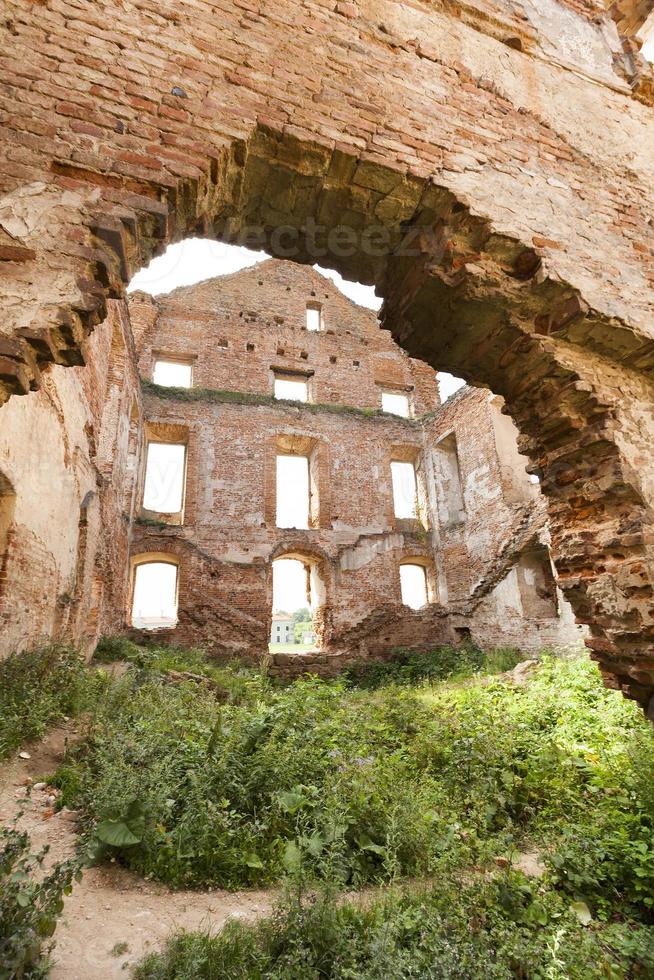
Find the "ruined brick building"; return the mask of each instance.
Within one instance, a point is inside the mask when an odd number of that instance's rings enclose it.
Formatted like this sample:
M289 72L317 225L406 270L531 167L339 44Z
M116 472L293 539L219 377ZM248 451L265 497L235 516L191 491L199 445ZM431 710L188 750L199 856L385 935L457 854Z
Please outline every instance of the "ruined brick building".
M92 648L97 632L156 631L159 641L199 645L217 654L256 658L266 652L272 613L272 564L278 558L300 559L307 570L307 602L315 609L316 652L274 655L275 664L286 669L328 669L356 657L389 655L398 645L425 649L469 637L482 644L517 644L526 650L566 644L579 637L570 611L553 578L544 501L517 449L517 431L490 393L467 388L441 407L436 371L402 352L370 311L357 306L312 268L271 260L242 272L179 289L156 299L138 292L95 332L94 368L55 369L40 395L14 403L2 462L13 486L22 487L15 448L29 431L39 441L47 431L52 451L42 481L89 483L80 505L77 542L71 540L68 567L34 548L43 536L32 516L13 515L7 535L2 606L4 652L60 634ZM155 602L173 609L165 618L138 618L138 576L153 565L170 571L155 587ZM285 476L278 461L291 457L306 472L304 511L284 517ZM401 595L401 572L409 568L425 583L420 608L410 609ZM39 621L34 586L44 600L53 587L57 596L54 618ZM30 581L29 568L43 566L43 579ZM59 524L64 514L51 511L47 518ZM72 501L64 494L57 506L69 507ZM35 482L30 466L21 479Z
M138 479L154 392L141 389L135 366L141 338L123 298L130 276L168 245L192 233L249 244L301 264L318 262L375 288L384 301L380 321L409 356L501 396L547 502L552 553L561 587L608 682L654 712L653 416L654 152L654 72L640 51L651 26L652 0L487 0L444 4L427 0L190 0L186 4L124 0L6 0L3 11L0 182L0 472L0 609L3 650L40 636L64 636L87 643L125 617L124 568L132 547L184 548L184 529L138 524ZM478 535L446 527L434 553L433 586L460 602L437 557L464 545L472 557L468 596L492 593L492 581L472 559L485 530L482 518ZM354 438L357 425L396 425L391 445L433 448L440 435L426 430L483 392L459 395L428 422L366 419L344 412ZM358 520L318 485L315 536L326 568L355 546L321 523ZM323 439L303 444L322 466L332 414L306 407ZM172 422L173 401L164 399L151 425L189 425L188 476L192 470L193 420ZM268 580L254 562L243 568L268 600ZM324 639L337 645L342 623L326 618ZM297 413L297 407L248 405L255 412ZM251 614L235 593L233 605L246 624ZM416 367L414 391L423 398L423 369ZM424 514L427 536L437 530L433 512ZM380 535L397 535L389 513Z

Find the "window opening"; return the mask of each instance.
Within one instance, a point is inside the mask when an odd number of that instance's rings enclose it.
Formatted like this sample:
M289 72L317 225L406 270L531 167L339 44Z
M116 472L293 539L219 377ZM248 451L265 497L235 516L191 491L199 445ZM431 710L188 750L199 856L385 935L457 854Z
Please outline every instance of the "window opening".
M192 385L192 364L161 358L155 360L153 374L153 382L161 386L172 387L181 387L190 388Z
M400 578L402 603L413 609L419 609L425 606L428 601L426 568L422 565L409 563L400 565Z
M408 418L410 413L409 399L408 395L395 392L386 391L382 391L382 410L389 413L402 417Z
M148 446L143 501L143 508L160 513L175 514L181 512L183 506L185 475L186 446L179 444L150 442Z
M276 526L287 528L308 528L310 513L310 492L309 461L308 456L278 454L276 458Z
M417 519L417 486L415 468L414 464L410 462L392 461L391 466L394 512L396 518Z
M136 628L151 629L174 626L177 621L177 592L178 566L170 562L153 561L140 563L135 567L132 612L132 623Z

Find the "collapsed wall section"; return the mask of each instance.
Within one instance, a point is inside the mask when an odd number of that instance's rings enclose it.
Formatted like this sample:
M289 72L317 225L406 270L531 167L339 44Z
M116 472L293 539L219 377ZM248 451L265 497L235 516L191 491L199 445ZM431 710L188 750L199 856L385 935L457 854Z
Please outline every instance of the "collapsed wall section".
M88 365L67 370L55 365L44 373L40 389L4 405L0 439L0 506L3 487L11 488L11 511L3 505L6 519L0 518L0 656L54 641L69 642L90 653L102 631L113 632L124 619L128 585L127 572L130 529L142 435L141 396L126 305L112 303L108 317L89 340Z

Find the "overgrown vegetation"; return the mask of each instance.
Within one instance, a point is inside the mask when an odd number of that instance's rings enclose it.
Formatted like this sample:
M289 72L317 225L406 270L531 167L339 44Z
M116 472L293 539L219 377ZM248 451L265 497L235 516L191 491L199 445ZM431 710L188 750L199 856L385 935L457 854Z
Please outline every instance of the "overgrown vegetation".
M52 646L41 650L13 654L0 663L0 758L4 758L26 740L42 737L50 726L87 708L94 701L103 685L103 680L93 673L86 670L83 659L75 650L60 646Z
M61 648L4 662L0 731L15 744L64 715L95 706L86 738L70 750L56 777L64 804L81 809L84 849L176 886L241 886L287 881L286 898L273 916L253 927L234 923L218 936L190 935L175 937L161 955L149 956L137 970L139 980L347 978L532 978L549 980L654 976L654 734L634 705L604 687L588 658L560 661L547 657L522 688L494 675L515 665L516 652L444 648L423 655L401 650L393 663L358 665L334 682L307 678L287 685L272 682L262 670L207 660L201 651L139 646L121 637L101 642L95 660L127 662L126 675L110 681ZM0 856L2 976L44 976L43 951L74 869L66 864L39 882L27 837L5 830ZM546 871L530 879L514 868L521 851L537 851ZM345 903L338 895L369 884L392 886L385 894Z
M64 896L71 893L73 880L80 877L80 865L75 859L57 863L46 873L42 870L47 848L33 854L29 835L11 827L0 827L0 980L14 980L18 978L42 979L48 976L50 942L59 915L62 910Z
M267 394L195 387L190 388L159 385L145 378L141 378L141 386L144 392L165 400L219 404L227 403L249 405L279 405L297 408L298 402L292 399L281 399L272 394ZM329 414L352 415L369 418L374 417L388 418L390 414L397 421L412 426L420 423L421 417L407 419L385 412L379 408L363 408L337 403L318 403L306 402L301 404L303 410L318 414L325 413Z
M192 933L173 936L161 954L148 955L135 970L135 980L334 980L512 980L613 980L654 976L654 950L652 930L632 923L606 924L590 919L552 890L528 881L523 875L509 870L490 877L477 876L475 881L445 877L426 889L393 889L387 897L372 901L339 903L333 893L287 899L272 917L252 926L232 921L220 934Z
M526 688L516 688L491 678L460 684L386 684L369 691L343 681L300 680L286 687L275 687L257 670L203 665L200 653L134 649L126 652L135 668L113 686L99 708L89 740L74 748L57 776L66 805L82 808L87 834L129 867L177 886L214 884L232 887L271 882L290 872L350 887L410 875L444 876L472 866L485 867L521 847L537 846L546 857L550 886L573 901L581 898L597 916L629 915L650 923L654 904L654 737L635 707L602 686L595 667L585 658L567 662L546 660ZM220 692L195 682L170 683L166 672L185 664L220 679Z
M406 648L395 650L393 658L385 661L364 660L346 669L344 676L360 687L373 689L387 684L413 685L421 681L435 682L450 679L462 679L479 674L494 674L511 670L525 657L514 648L499 648L485 652L471 645L462 647L444 646L433 651L419 652Z

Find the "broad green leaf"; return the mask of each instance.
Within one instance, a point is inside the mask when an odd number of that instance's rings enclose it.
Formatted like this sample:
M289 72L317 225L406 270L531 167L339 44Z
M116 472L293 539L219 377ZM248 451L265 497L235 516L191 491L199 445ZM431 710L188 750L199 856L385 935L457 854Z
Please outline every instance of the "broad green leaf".
M575 901L570 907L582 925L588 925L592 920L592 915L588 906L584 901Z
M253 852L249 852L245 858L245 863L248 867L256 869L263 869L264 865L263 863L257 854Z
M121 820L104 820L99 823L96 828L96 835L99 840L104 843L114 847L119 847L132 846L139 843L142 838L133 833L127 823Z
M302 853L298 845L295 842L291 841L286 844L282 860L282 863L285 869L290 873L295 873L301 868L302 860Z
M307 801L305 796L301 793L296 791L282 791L277 793L277 800L285 811L292 815L304 806Z

